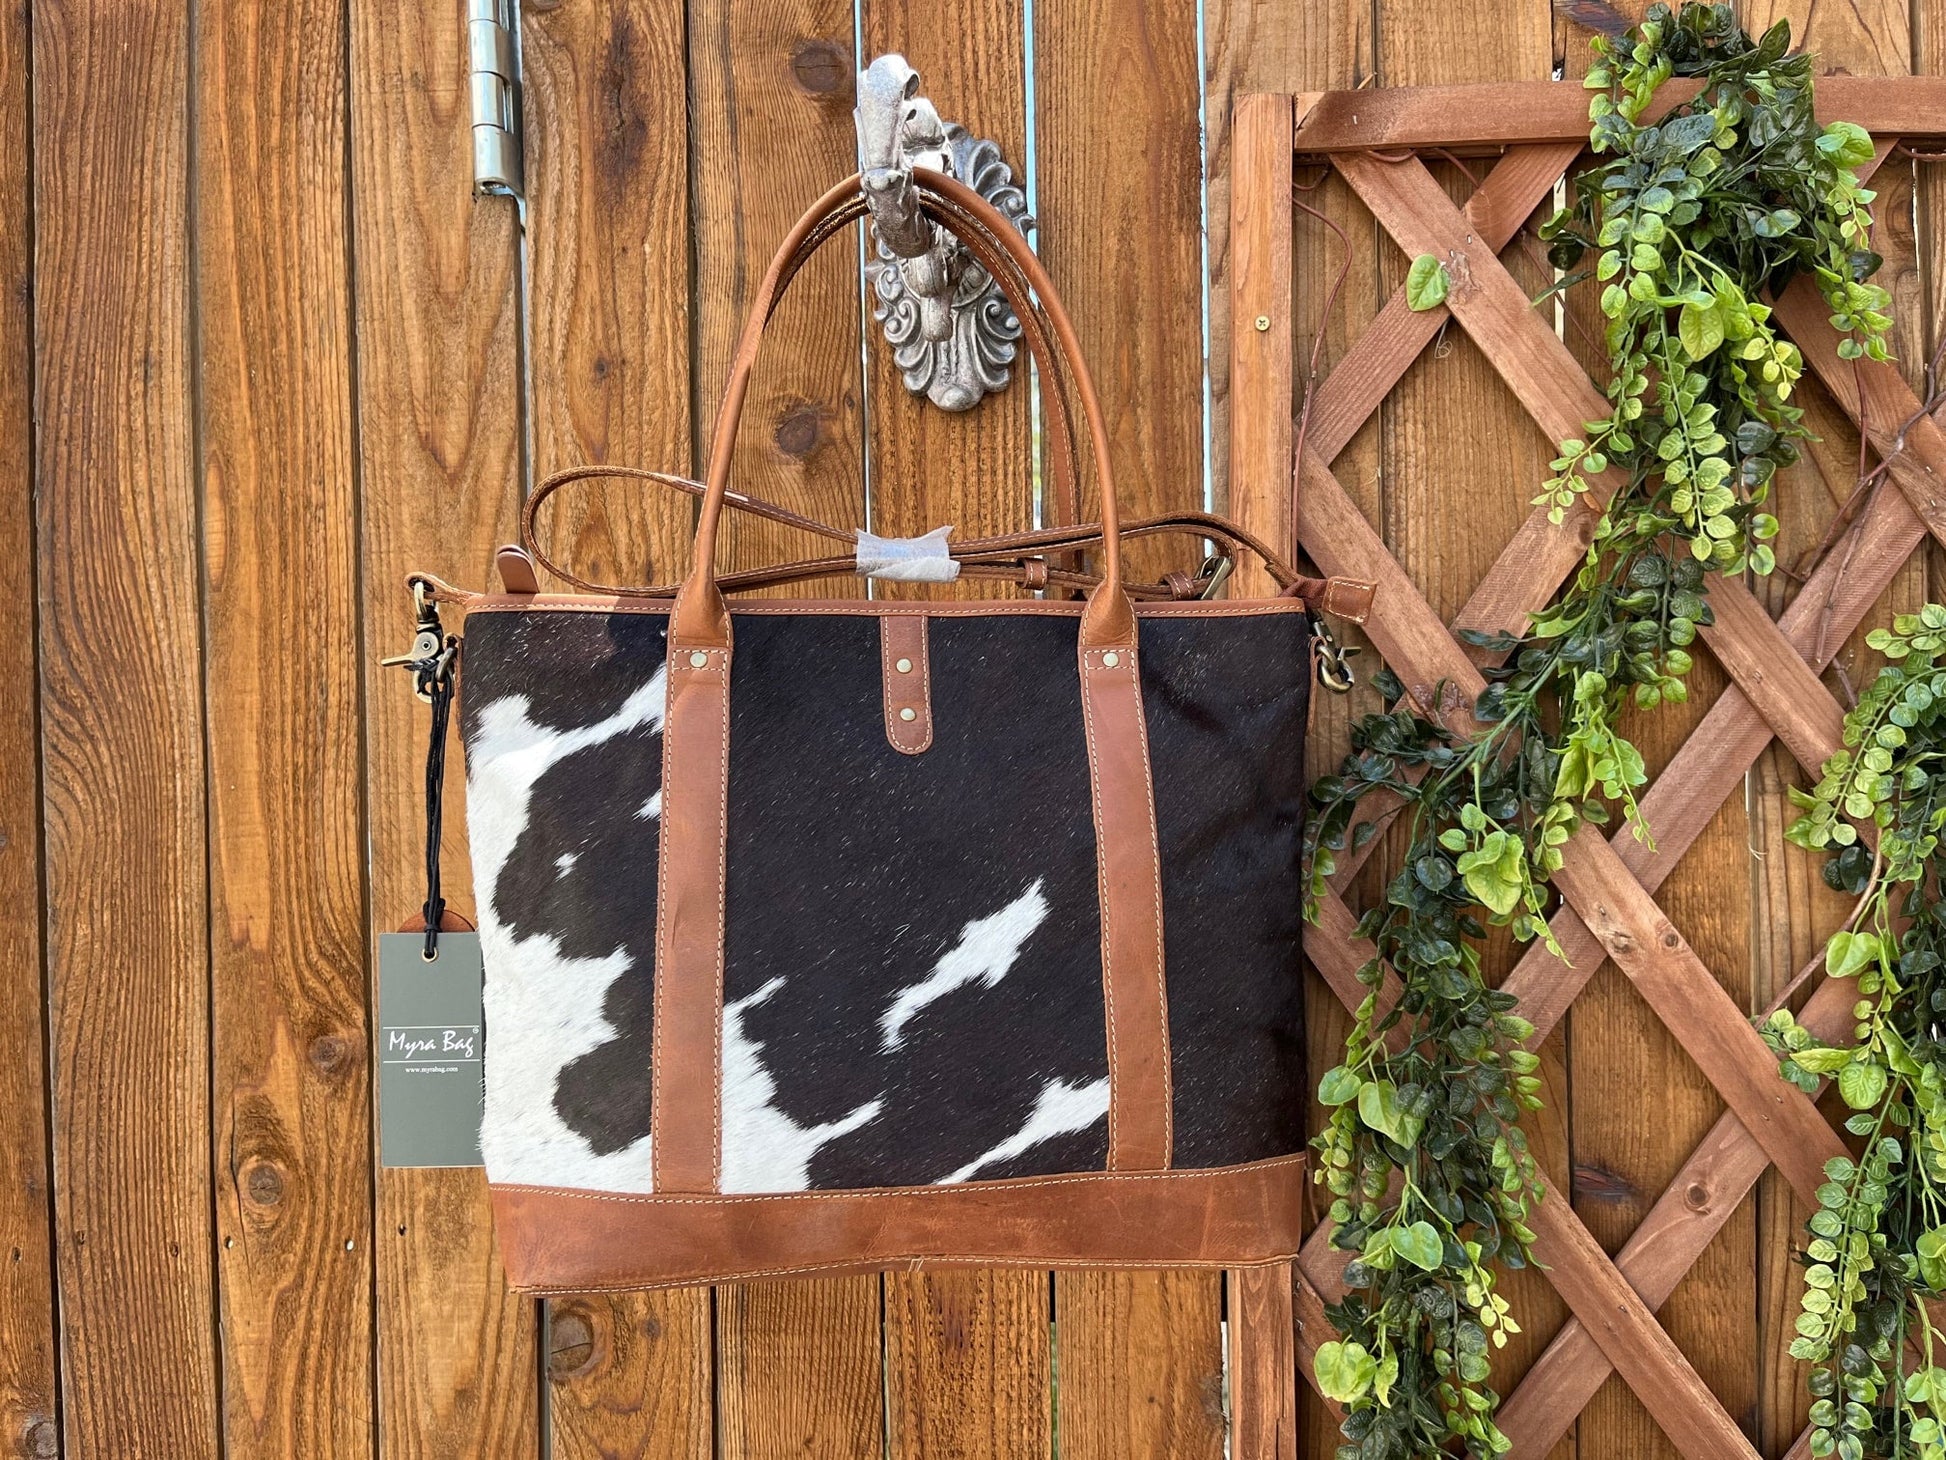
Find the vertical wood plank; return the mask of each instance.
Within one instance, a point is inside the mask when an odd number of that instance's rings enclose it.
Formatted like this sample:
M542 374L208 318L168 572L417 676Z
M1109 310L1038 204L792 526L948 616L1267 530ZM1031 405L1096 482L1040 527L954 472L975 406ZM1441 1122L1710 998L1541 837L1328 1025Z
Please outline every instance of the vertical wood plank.
M1229 351L1223 421L1227 426L1227 504L1236 520L1278 548L1292 539L1293 387L1291 353L1294 328L1291 183L1293 103L1288 92L1260 92L1237 97L1227 128L1227 155L1223 157L1230 221L1222 252L1228 299L1220 301L1212 278L1212 315L1227 314ZM1227 1274L1232 1422L1230 1453L1240 1460L1295 1460L1297 1424L1292 1270L1282 1265ZM1259 565L1245 568L1235 591L1244 596L1275 592L1267 572ZM1214 92L1205 104L1222 104Z
M712 1339L709 1289L670 1294L681 1301L654 1302L655 1295L622 1293L591 1295L552 1300L546 1306L551 1460L662 1460L666 1457L706 1457L712 1454Z
M138 2L109 8L53 3L34 7L35 410L48 957L65 1446L72 1455L218 1454L210 1233L208 1013L203 718L196 668L201 648L188 344L188 16L182 6Z
M1121 511L1129 516L1196 507L1204 500L1200 87L1197 18L1193 7L1153 7L1133 0L1042 0L1034 9L1037 198L1041 220L1038 248L1070 312L1103 401ZM1164 1430L1185 1440L1184 1456L1222 1435L1220 1402L1209 1412L1202 1384L1221 1364L1219 1273L1060 1273L1055 1282L1059 1444L1064 1455L1144 1453L1123 1444ZM1153 577L1172 567L1196 568L1193 542L1134 543L1126 559L1130 576ZM1098 482L1082 483L1082 515L1098 513Z
M1298 1417L1294 1298L1294 1276L1291 1264L1231 1271L1226 1277L1231 1405L1230 1456L1235 1460L1296 1460Z
M473 199L466 54L452 11L401 0L355 0L351 14L352 164L364 612L361 651L364 674L371 917L375 933L398 926L422 905L424 709L397 671L377 667L411 636L403 575L417 568L473 584L485 583L493 549L515 532L520 444L516 219L508 201ZM539 1452L537 1305L508 1291L492 1235L483 1176L478 1170L379 1170L376 1179L375 1222L380 1453L385 1457L518 1457ZM444 872L448 900L461 912L470 907L460 756L450 755L445 805Z
M1225 1453L1220 1283L1217 1274L1063 1270L1055 1276L1057 1433L1062 1460L1128 1460L1128 1456L1175 1460L1216 1460Z
M1810 782L1782 745L1772 745L1757 762L1749 779L1751 870L1750 1008L1761 1008L1775 998L1849 912L1849 902L1823 886L1821 860L1786 842L1782 833L1797 818L1788 790ZM1754 1206L1757 1234L1754 1344L1747 1348L1756 1441L1769 1453L1781 1453L1803 1429L1809 1411L1802 1366L1789 1357L1802 1286L1801 1252L1807 1211L1773 1170L1761 1178ZM1906 0L1863 0L1854 6L1832 7L1796 0L1756 0L1739 7L1745 26L1756 34L1782 18L1791 21L1793 46L1813 51L1818 74L1904 75L1912 68L1913 25ZM1777 561L1786 566L1821 539L1837 508L1848 498L1857 479L1857 433L1816 381L1808 381L1794 396L1820 440L1806 444L1804 461L1779 476L1771 509L1781 519ZM1879 280L1894 291L1895 351L1914 381L1919 380L1922 340L1906 327L1918 312L1920 299L1910 215L1913 183L1911 164L1894 157L1878 170L1871 184L1878 192L1874 245L1886 259ZM1862 687L1881 662L1863 644L1862 634L1925 601L1926 576L1922 554L1907 565L1842 654L1828 682L1842 694L1843 679ZM1776 614L1796 589L1781 571L1758 588L1760 599Z
M0 1073L0 1248L0 1443L28 1456L54 1454L58 1446L55 1362L58 1316L54 1293L53 1220L48 1159L48 1080L41 929L39 728L33 687L38 683L32 403L33 327L30 193L29 11L17 6L0 16L0 194L18 201L0 215L0 480L8 484L0 493L0 600L14 606L0 632L0 681L18 688L0 703L0 759L11 769L0 781L0 1048L8 1052Z
M1451 619L1525 519L1554 449L1460 326L1451 323L1406 373L1381 410L1381 526L1388 545L1442 616ZM1408 0L1379 0L1375 19L1379 79L1386 86L1548 78L1553 62L1550 9L1544 0L1463 0L1442 10L1439 25L1427 25L1425 8ZM1493 1388L1507 1394L1565 1312L1546 1277L1529 1270L1507 1274L1501 1285L1525 1333L1493 1356ZM1557 1183L1569 1176L1567 1036L1558 1032L1541 1047L1545 1110L1523 1122L1537 1159ZM1552 281L1544 262L1530 259L1517 241L1501 254L1530 295ZM1384 296L1403 283L1409 260L1388 236L1381 234L1379 275ZM1456 198L1470 193L1486 162L1437 168L1441 180ZM1503 937L1490 940L1481 958L1489 981L1497 981L1513 963L1513 946Z
M1373 8L1347 0L1292 7L1284 0L1224 0L1205 6L1205 111L1210 319L1211 424L1216 509L1231 515L1294 557L1290 457L1298 447L1294 418L1302 408L1314 355L1322 378L1369 322L1378 298L1372 219L1329 169L1273 163L1264 147L1242 135L1243 114L1232 103L1247 94L1358 87L1373 77ZM1231 1276L1232 1455L1280 1454L1302 1434L1298 1453L1328 1455L1341 1443L1337 1421L1303 1376L1281 1377L1276 1349L1290 1338L1291 1316L1278 1311L1287 1288L1261 1289L1281 1279L1246 1273ZM1268 343L1243 340L1263 308L1235 302L1252 259L1234 219L1245 212L1277 236L1269 257L1275 273L1279 250L1288 250L1287 283L1269 291L1273 318ZM1314 701L1305 759L1313 777L1334 770L1347 749L1350 716L1378 707L1368 688L1347 697L1320 693ZM1307 1053L1314 1072L1335 1064L1349 1020L1343 1005L1314 974L1306 972ZM1378 429L1374 420L1334 458L1337 473L1365 510L1378 519ZM1225 444L1254 429L1285 454L1285 466L1248 482L1235 479ZM1235 361L1251 350L1269 354L1261 379L1236 371ZM1284 1405L1295 1402L1291 1439L1285 1437ZM1339 230L1295 207L1297 195ZM1265 580L1245 577L1238 592L1262 590ZM1348 624L1337 631L1354 647L1361 640ZM1291 127L1295 113L1271 119L1279 131ZM1312 1104L1310 1129L1322 1122L1322 1110Z
M679 4L638 5L596 0L587 4L526 6L522 50L527 151L531 417L536 476L572 464L607 460L687 473L691 467L688 143L685 94L666 80L686 67L684 12ZM552 1307L547 1367L552 1453L559 1457L701 1457L712 1451L709 1290L600 1295ZM574 489L567 506L545 523L549 540L577 572L598 581L639 584L683 575L693 507L688 499L641 482L619 482Z
M1280 548L1292 541L1293 380L1292 375L1292 98L1284 93L1255 93L1238 98L1229 131L1230 211L1226 251L1227 311L1229 326L1227 485L1230 516L1263 539ZM1236 591L1244 596L1274 593L1276 587L1260 564L1240 569Z
M1611 966L1599 971L1566 1020L1576 1099L1572 1107L1573 1177L1571 1196L1576 1212L1607 1251L1619 1251L1723 1108L1720 1099L1625 979ZM1749 1276L1756 1259L1755 1209L1749 1205L1729 1217L1715 1242L1657 1315L1732 1415L1747 1418L1756 1397L1749 1365L1756 1335ZM1713 969L1730 982L1739 1001L1748 995L1749 903L1722 890L1748 884L1750 824L1743 803L1735 798L1721 809L1659 891L1657 900ZM1624 1381L1612 1377L1583 1413L1583 1453L1609 1453L1615 1446L1648 1457L1679 1453ZM1627 717L1625 730L1641 748L1652 776L1658 774L1724 689L1725 677L1714 661L1703 655L1688 680L1689 702ZM1596 290L1578 286L1565 301L1568 345L1599 382L1607 379ZM1581 76L1589 67L1591 34L1557 13L1554 39L1566 75ZM1611 1090L1640 1088L1653 1081L1658 1096L1652 1104L1606 1098ZM1620 11L1638 17L1647 4L1623 4Z
M882 535L915 535L949 523L963 536L1028 528L1035 522L1033 447L1030 430L1030 367L1023 343L1008 386L966 413L947 412L907 390L876 320L868 320L866 350L869 363L869 442L872 530ZM863 0L864 61L889 52L900 52L920 73L923 91L948 119L998 143L1018 182L1026 183L1026 98L1024 8L1010 5L967 6L943 27L938 10L917 0ZM1017 589L969 580L950 596L1013 596ZM887 597L942 597L937 587L888 585L878 590ZM1044 521L1053 522L1051 499L1044 507Z
M1049 1446L1049 1278L1045 1272L951 1270L885 1275L885 1317L890 1443L894 1456L1029 1456L1046 1454ZM1007 387L966 413L949 413L907 390L875 319L867 322L872 529L882 535L914 535L950 523L963 535L1030 528L1036 517L1029 362L1023 346ZM863 61L891 51L906 55L944 116L995 142L1024 185L1027 167L1024 10L1010 5L974 6L943 28L936 9L915 0L866 0L862 7ZM953 590L951 596L1013 596L1017 589L975 580ZM938 587L887 584L875 590L887 597L941 598ZM1043 520L1052 522L1051 502L1043 504Z
M211 896L215 1210L222 1341L223 1444L230 1457L366 1453L372 1441L370 1153L358 687L357 586L345 162L346 60L342 3L301 0L294 4L204 3L197 6L195 252L206 607Z
M691 220L695 239L695 419L698 442L706 449L746 308L776 246L810 202L856 169L854 13L850 0L690 0ZM722 1454L861 1454L864 1434L873 1453L883 1445L879 1280L864 1278L735 1286L717 1289L717 1411ZM774 317L747 401L731 478L736 487L841 527L866 521L858 254L853 232L832 240L802 271ZM829 551L830 542L736 513L726 514L724 562L746 568ZM809 582L784 591L811 595L863 594L860 579ZM818 1395L830 1395L834 1413L821 1415Z
M668 80L686 67L684 11L675 3L632 5L616 0L567 5L529 2L523 18L522 62L529 218L532 432L536 479L564 466L607 461L686 473L691 470L689 164L685 94ZM558 555L584 577L625 583L674 580L686 570L693 502L650 483L592 483L568 489L546 525Z
M690 0L690 95L697 316L696 431L706 450L745 311L775 248L808 205L855 169L853 9L848 0ZM773 319L745 407L732 476L737 488L840 527L865 523L859 269L854 232L832 240L801 272ZM829 541L732 511L725 516L725 564L749 568L830 551ZM861 584L841 579L797 585L784 591L817 596L863 592Z
M810 1456L818 1460L850 1460L883 1452L884 1414L879 1329L880 1282L875 1276L811 1281L788 1279L730 1285L717 1289L717 1352L721 1454L760 1460Z
M885 1328L889 1453L897 1460L1009 1460L1048 1456L1051 1452L1052 1374L1049 1273L971 1270L919 1275L885 1275Z
M1200 506L1204 499L1201 163L1197 18L1193 7L1145 5L1136 0L1043 0L1034 7L1037 198L1041 217L1038 247L1070 313L1101 394L1123 513L1131 517ZM1155 577L1169 567L1197 567L1195 544L1166 539L1132 545L1127 566L1131 577ZM1096 515L1096 483L1084 482L1083 516Z

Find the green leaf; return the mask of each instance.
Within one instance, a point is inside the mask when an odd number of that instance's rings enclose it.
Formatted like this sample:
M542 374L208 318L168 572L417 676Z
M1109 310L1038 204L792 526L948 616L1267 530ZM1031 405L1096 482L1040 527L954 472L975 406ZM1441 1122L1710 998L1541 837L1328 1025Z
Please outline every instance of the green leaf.
M1888 1077L1884 1066L1872 1062L1860 1063L1855 1062L1847 1065L1838 1073L1838 1085L1841 1096L1850 1108L1860 1110L1874 1107L1885 1093Z
M1387 1136L1402 1146L1410 1148L1416 1145L1423 1123L1422 1118L1404 1113L1398 1102L1396 1087L1389 1080L1367 1081L1360 1088L1357 1104L1360 1118L1366 1126Z
M1876 934L1848 931L1840 931L1832 936L1826 947L1826 966L1831 976L1841 978L1856 976L1879 959L1882 945Z
M1717 349L1723 342L1725 335L1724 324L1716 301L1713 297L1707 306L1691 303L1684 306L1679 317L1678 330L1680 341L1691 360L1700 361Z
M1337 1066L1327 1072L1319 1084L1319 1100L1324 1105L1334 1107L1348 1104L1357 1099L1362 1082L1357 1074L1343 1066Z
M1423 1270L1432 1271L1440 1266L1443 1254L1443 1244L1436 1228L1429 1221L1419 1220L1407 1226L1395 1228L1390 1233L1391 1246L1398 1255Z
M1870 133L1864 128L1852 122L1839 121L1826 125L1816 144L1819 152L1842 167L1855 167L1869 161L1875 150Z
M1417 313L1439 307L1446 300L1450 286L1450 277L1443 263L1432 254L1422 254L1415 258L1410 267L1406 284L1406 297L1409 308Z
M1320 1345L1315 1356L1314 1369L1321 1393L1327 1398L1341 1404L1351 1404L1363 1397L1370 1388L1377 1372L1377 1363L1363 1346L1353 1341L1332 1341Z

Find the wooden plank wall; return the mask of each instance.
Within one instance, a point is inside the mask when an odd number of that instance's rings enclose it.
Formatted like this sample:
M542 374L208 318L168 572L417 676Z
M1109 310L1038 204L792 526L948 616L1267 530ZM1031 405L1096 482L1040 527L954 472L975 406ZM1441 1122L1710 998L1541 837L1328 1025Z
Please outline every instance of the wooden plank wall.
M1126 502L1142 512L1213 502L1283 538L1289 513L1280 481L1229 492L1231 176L1276 177L1276 157L1233 158L1230 107L1244 93L1572 74L1603 5L1237 0L1161 6L1136 0L983 0L949 16L913 0L533 0L522 14L528 201L472 198L462 7L391 0L36 0L0 22L0 547L0 761L0 1453L34 1456L1185 1456L1329 1454L1331 1424L1289 1372L1278 1285L1191 1274L924 1274L533 1303L504 1288L478 1172L379 1170L371 1125L371 940L417 910L423 708L376 659L403 646L409 567L478 584L539 473L595 459L694 469L753 282L799 209L851 166L856 53L903 49L936 99L1031 173L1042 254L1067 294L1106 397ZM849 235L800 277L752 391L735 465L741 484L817 517L900 532L1033 521L1036 437L1025 381L965 418L915 404L874 342ZM1338 473L1437 605L1459 604L1522 516L1549 450L1470 344L1451 331L1337 458ZM1621 978L1605 969L1546 1050L1551 1105L1535 1136L1592 1231L1617 1246L1719 1108ZM1826 923L1811 869L1780 841L1791 765L1769 757L1665 889L1664 903L1741 999L1768 1001ZM1769 1180L1664 1310L1673 1330L1768 1455L1801 1427L1797 1377L1785 1359L1796 1210ZM1301 170L1298 213L1288 299L1267 299L1267 348L1329 370L1400 278L1405 263L1343 187ZM618 485L555 513L553 539L585 572L666 579L680 572L689 507ZM1752 25L1788 12L1832 65L1863 74L1941 68L1946 0L1815 8L1752 5ZM1882 241L1902 299L1939 315L1946 222L1935 165L1898 162L1883 173ZM1556 1455L1660 1455L1667 1442L1615 1381ZM1814 412L1828 438L1783 494L1799 538L1847 488L1852 438L1829 407ZM1507 1385L1559 1319L1545 1282L1515 1285L1530 1340L1506 1361ZM730 547L740 566L803 552L788 530L737 520ZM1320 707L1315 764L1331 762L1365 695ZM446 831L447 895L469 909L463 816ZM1312 998L1314 1059L1328 1064L1343 1018L1329 995ZM1288 450L1284 421L1252 419L1259 452ZM1690 723L1666 714L1644 733L1665 754ZM1938 325L1901 344L1917 380ZM1915 568L1890 597L1913 603L1930 580Z

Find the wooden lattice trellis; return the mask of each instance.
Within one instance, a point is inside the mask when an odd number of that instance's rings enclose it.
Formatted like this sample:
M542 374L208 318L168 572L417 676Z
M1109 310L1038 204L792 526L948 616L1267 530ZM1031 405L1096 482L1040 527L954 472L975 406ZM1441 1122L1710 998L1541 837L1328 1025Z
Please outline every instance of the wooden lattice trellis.
M1230 499L1239 518L1275 542L1295 539L1322 569L1381 585L1368 636L1424 710L1469 721L1484 655L1461 646L1453 629L1521 629L1582 560L1599 507L1617 485L1613 472L1559 528L1533 512L1448 627L1419 592L1332 471L1333 462L1448 320L1465 330L1551 442L1608 413L1606 400L1497 256L1584 151L1587 94L1573 81L1244 98L1233 131ZM1612 1373L1619 1373L1680 1452L1696 1460L1758 1453L1654 1315L1771 1164L1808 1204L1843 1142L1810 1098L1786 1084L1750 1020L1655 902L1654 894L1774 736L1811 775L1838 745L1842 709L1818 677L1928 534L1946 543L1946 437L1893 366L1840 361L1824 300L1801 278L1773 302L1811 370L1886 462L1893 489L1877 492L1776 621L1738 581L1712 580L1713 625L1702 636L1730 682L1641 801L1656 846L1583 827L1567 847L1552 926L1569 964L1532 944L1506 979L1541 1044L1604 961L1612 959L1713 1085L1727 1108L1612 1260L1558 1191L1534 1206L1535 1251L1571 1316L1505 1403L1499 1420L1519 1456L1545 1455ZM1408 257L1429 253L1446 262L1453 285L1443 308L1414 313L1399 290L1315 391L1293 482L1292 197L1293 160L1329 163ZM1934 137L1946 126L1946 82L1832 77L1819 83L1819 113L1864 124L1878 142L1874 170L1899 142ZM1297 1369L1308 1381L1346 1259L1320 1225L1296 1264ZM1306 951L1348 1008L1367 996L1355 972L1375 954L1341 895L1330 895ZM1454 204L1419 152L1500 154L1466 204ZM1844 1038L1856 993L1849 982L1822 981L1799 1015L1820 1036ZM1241 1290L1274 1304L1276 1279ZM1339 887L1357 871L1357 854L1344 858ZM1815 961L1790 992L1821 976ZM1808 1432L1789 1455L1808 1456Z

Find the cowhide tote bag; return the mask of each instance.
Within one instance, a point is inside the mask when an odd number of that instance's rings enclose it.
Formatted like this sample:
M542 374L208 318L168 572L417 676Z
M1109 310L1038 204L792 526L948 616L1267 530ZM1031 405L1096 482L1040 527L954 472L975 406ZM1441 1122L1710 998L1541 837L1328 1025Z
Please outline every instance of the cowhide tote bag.
M956 556L1044 587L1055 573L1093 585L1084 600L726 599L725 589L792 575L717 575L714 548L723 511L752 505L730 487L732 448L760 337L779 293L806 253L864 212L856 178L825 196L785 242L756 296L715 431L688 577L667 588L545 595L517 550L502 594L438 593L466 609L460 696L469 830L486 981L484 1158L509 1278L524 1290L581 1291L930 1264L1236 1267L1288 1259L1300 1244L1307 1094L1299 958L1304 745L1319 585L1272 564L1291 590L1276 598L1200 600L1126 582L1104 417L1057 293L1017 233L967 187L920 172L921 202L1005 287L1047 374L1069 363L1101 490L1097 581L1073 567L1085 529L970 541Z

